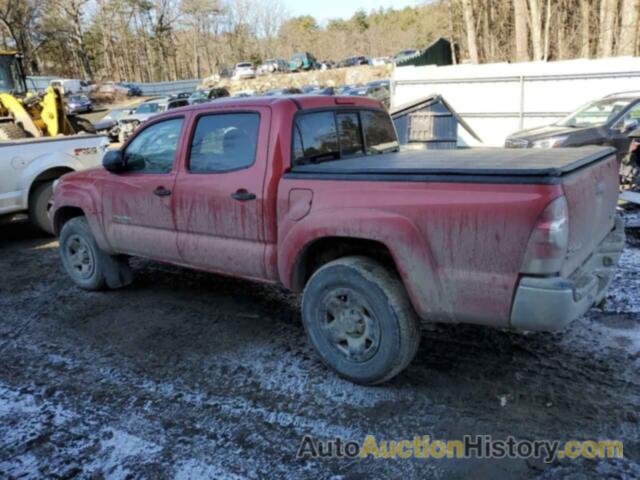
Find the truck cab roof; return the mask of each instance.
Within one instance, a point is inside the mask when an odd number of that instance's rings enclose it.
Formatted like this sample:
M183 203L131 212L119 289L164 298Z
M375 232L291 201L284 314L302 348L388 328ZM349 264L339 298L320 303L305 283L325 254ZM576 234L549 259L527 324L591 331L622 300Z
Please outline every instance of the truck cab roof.
M319 95L284 95L282 96L250 97L228 97L220 98L213 102L191 105L172 110L155 118L160 118L166 115L174 114L178 112L215 110L221 108L228 108L239 107L244 108L253 106L258 107L264 106L275 107L282 105L290 105L292 101L299 110L319 109L324 108L347 107L370 108L378 109L382 108L382 104L378 101L368 98L347 96L347 97Z

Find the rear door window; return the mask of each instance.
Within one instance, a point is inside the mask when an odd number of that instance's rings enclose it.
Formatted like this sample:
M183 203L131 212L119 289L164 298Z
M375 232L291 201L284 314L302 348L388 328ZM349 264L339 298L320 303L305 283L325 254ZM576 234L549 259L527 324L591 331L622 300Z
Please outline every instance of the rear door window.
M358 112L336 113L341 151L342 156L350 156L364 153L363 143L360 120Z
M319 160L323 159L340 158L340 152L338 144L336 124L333 111L305 114L298 117L294 134L294 152L296 160L302 162Z
M365 137L366 149L366 153L370 155L398 150L399 146L394 126L388 114L380 111L369 111L361 111L361 118Z
M339 110L308 113L298 115L294 124L293 137L293 152L294 164L313 163L340 159L358 155L372 155L397 150L399 146L395 130L390 118L386 112L372 110Z

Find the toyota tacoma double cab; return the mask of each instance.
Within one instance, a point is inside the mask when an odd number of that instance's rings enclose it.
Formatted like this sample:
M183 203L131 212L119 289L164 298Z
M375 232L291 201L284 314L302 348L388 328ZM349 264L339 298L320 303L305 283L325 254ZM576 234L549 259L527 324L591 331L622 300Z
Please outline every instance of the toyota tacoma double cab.
M421 321L464 322L523 330L557 330L603 300L624 244L623 226L614 213L618 191L618 162L613 149L600 147L555 150L465 149L446 151L400 151L392 121L379 102L359 97L291 96L287 97L235 98L170 110L144 123L121 149L105 153L102 168L66 175L57 185L50 215L59 239L63 267L76 285L91 290L122 287L133 281L128 257L139 256L201 270L277 284L301 293L302 325L321 359L343 377L362 384L376 384L392 378L409 364L419 345Z

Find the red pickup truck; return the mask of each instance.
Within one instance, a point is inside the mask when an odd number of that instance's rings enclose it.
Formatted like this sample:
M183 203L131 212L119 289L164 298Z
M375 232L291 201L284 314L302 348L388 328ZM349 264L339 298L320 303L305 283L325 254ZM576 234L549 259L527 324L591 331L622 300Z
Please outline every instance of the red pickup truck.
M71 279L83 289L119 288L133 281L127 258L140 256L202 270L280 284L302 294L302 319L307 335L323 361L343 376L358 383L373 384L390 379L409 364L419 344L419 321L464 322L526 330L559 330L603 299L625 241L622 224L614 215L618 190L618 162L613 149L594 147L554 150L470 149L447 151L400 151L393 124L379 102L362 98L296 96L220 100L173 110L147 121L120 150L107 152L101 168L67 175L56 185L50 217L59 236L62 261Z

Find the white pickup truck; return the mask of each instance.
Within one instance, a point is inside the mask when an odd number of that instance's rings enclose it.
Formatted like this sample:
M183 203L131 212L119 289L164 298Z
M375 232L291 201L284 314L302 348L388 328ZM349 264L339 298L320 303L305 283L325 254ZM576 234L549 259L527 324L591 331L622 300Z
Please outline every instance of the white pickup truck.
M52 228L47 216L52 196L53 182L66 173L77 171L100 165L108 144L108 137L93 135L79 135L48 138L33 138L0 143L0 220L12 218L17 214L27 213L33 225L52 234Z

